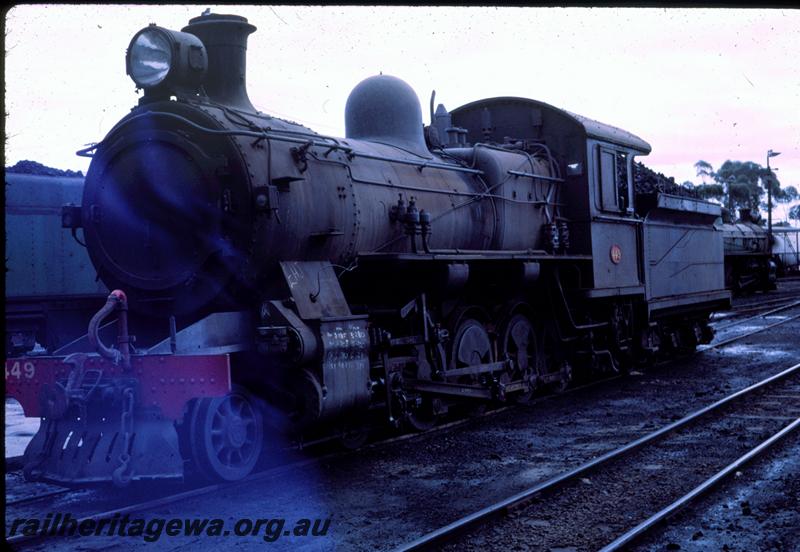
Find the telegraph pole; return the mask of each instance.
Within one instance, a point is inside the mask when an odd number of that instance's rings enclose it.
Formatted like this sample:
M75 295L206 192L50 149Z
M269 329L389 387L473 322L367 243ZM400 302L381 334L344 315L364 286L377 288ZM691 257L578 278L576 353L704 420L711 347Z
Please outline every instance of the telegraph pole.
M772 231L772 175L770 167L770 158L780 155L780 152L775 152L770 149L767 153L767 180L766 180L768 196L768 243L770 248L773 242Z

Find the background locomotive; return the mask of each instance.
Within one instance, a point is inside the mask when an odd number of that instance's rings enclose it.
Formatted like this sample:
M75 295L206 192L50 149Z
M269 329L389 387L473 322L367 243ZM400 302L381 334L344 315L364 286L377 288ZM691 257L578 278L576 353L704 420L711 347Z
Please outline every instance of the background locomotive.
M183 477L191 470L214 478L239 479L251 471L265 446L265 427L303 435L341 435L356 445L369 414L380 411L393 425L424 429L452 407L490 400L524 399L539 386L565 387L577 372L625 369L633 361L658 352L688 350L711 339L709 313L731 304L724 283L722 234L712 226L721 209L707 202L662 193L634 195L632 158L649 153L650 145L630 133L534 100L507 97L479 100L449 112L431 107L431 126L423 127L419 101L407 83L383 74L363 80L347 99L345 139L323 136L297 124L260 113L251 105L244 87L246 39L256 29L239 16L210 14L195 18L180 33L152 25L134 35L127 53L127 70L145 96L96 146L78 154L93 155L80 207L64 207L65 226L83 231L88 252L101 280L114 291L91 321L83 343L98 352L6 360L7 388L30 416L42 416L43 424L26 451L26 477L73 483ZM113 313L120 319L116 347L106 346L98 328Z
M725 251L725 285L735 293L740 293L759 290L766 291L776 289L776 265L773 259L773 244L771 244L767 230L753 221L749 210L743 209L740 213L739 220L717 225L723 231Z

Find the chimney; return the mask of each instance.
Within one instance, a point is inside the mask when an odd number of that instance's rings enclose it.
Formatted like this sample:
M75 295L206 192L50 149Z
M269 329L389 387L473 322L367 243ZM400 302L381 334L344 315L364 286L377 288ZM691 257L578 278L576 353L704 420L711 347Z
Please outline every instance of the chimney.
M204 43L208 57L208 71L204 86L205 91L210 100L244 110L256 112L246 92L246 59L247 37L256 30L256 27L248 23L246 18L240 16L209 13L191 19L189 23L182 31L195 35Z
M740 208L739 213L739 217L742 222L752 222L752 213L750 208Z

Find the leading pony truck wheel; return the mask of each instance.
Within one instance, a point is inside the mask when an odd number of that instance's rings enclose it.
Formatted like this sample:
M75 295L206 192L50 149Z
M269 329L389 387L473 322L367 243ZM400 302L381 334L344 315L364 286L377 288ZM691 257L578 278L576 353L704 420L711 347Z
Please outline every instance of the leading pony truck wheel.
M261 454L264 443L263 417L260 406L250 393L239 387L235 387L230 393L222 397L198 399L194 404L190 413L189 441L191 457L198 472L211 480L221 480L232 481L241 479L250 474Z

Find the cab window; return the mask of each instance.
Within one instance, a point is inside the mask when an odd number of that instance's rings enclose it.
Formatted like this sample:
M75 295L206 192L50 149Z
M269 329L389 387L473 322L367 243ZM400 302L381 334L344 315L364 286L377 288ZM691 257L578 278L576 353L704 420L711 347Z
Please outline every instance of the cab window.
M628 166L629 155L625 152L605 147L600 147L599 152L600 195L602 210L626 213L629 207L630 185Z
M623 152L617 152L616 157L616 185L619 210L624 212L628 209L629 197L628 161L628 155Z

